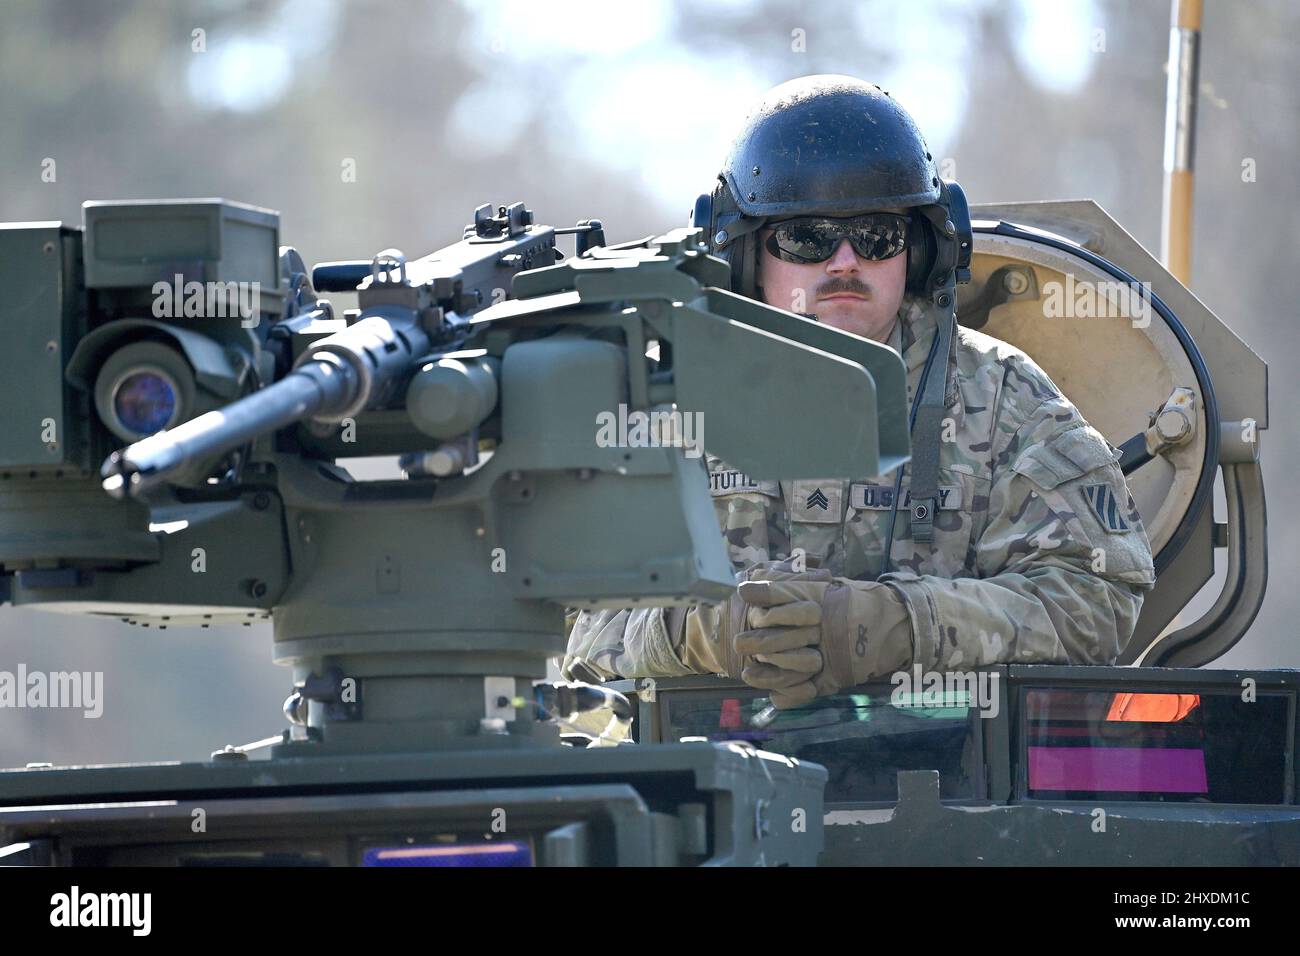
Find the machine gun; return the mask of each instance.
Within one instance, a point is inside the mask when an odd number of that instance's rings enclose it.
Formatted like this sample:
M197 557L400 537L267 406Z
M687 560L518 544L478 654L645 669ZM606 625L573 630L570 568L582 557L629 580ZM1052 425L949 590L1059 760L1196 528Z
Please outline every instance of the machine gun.
M311 863L460 862L492 853L509 863L814 862L820 847L822 769L727 743L577 750L560 746L556 720L602 694L534 686L563 645L564 608L684 604L725 599L735 582L715 520L701 449L706 424L709 451L759 479L884 473L907 459L905 368L892 350L727 292L727 264L709 255L694 228L608 247L597 219L562 230L535 224L526 206L480 207L459 242L409 263L399 251L307 271L295 249L279 249L276 213L219 200L86 204L84 230L49 222L0 228L0 276L15 292L3 310L20 346L1 359L10 407L28 410L0 440L0 595L21 606L95 614L159 628L272 618L276 661L293 669L287 729L252 760L249 748L226 748L206 764L0 772L0 840L27 844L11 863L200 863L229 858ZM404 479L357 481L339 461L369 455L402 455ZM359 309L338 317L318 292L356 288ZM203 835L184 825L200 797L209 823ZM688 414L698 425L693 448L676 428ZM575 256L562 258L555 237L574 234Z
M203 463L242 446L255 437L307 418L319 424L351 420L362 411L390 406L398 388L410 384L416 358L438 361L459 351L471 334L470 317L502 294L512 274L554 261L556 233L576 232L579 255L593 242L603 244L600 222L586 222L569 230L531 229L533 215L519 202L494 214L490 205L479 206L462 242L408 264L399 250L385 250L368 262L325 263L314 268L310 285L292 255L286 265L292 290L284 318L271 334L282 341L310 328L288 374L240 401L144 439L108 459L103 468L105 490L117 497L140 493L163 481L183 483L187 468L193 477L207 477ZM433 437L460 437L459 411L481 420L493 409L496 382L486 366L444 365L421 380L407 406L417 429ZM314 286L323 291L358 291L362 309L343 329L319 339L317 330L334 318L328 301L310 302ZM167 387L145 381L135 387L167 392ZM449 367L465 372L465 378L448 378ZM470 383L468 394L458 393L456 383ZM475 412L463 407L464 402L486 405Z

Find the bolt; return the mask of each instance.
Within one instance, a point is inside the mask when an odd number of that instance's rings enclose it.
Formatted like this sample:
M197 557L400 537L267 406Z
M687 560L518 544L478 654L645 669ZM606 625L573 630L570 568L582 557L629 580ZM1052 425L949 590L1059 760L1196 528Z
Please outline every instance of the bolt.
M1167 442L1179 442L1191 431L1191 425L1182 409L1170 408L1161 412L1156 421L1156 431L1160 438Z
M722 245L728 240L729 236L726 230L719 230L715 235L714 240L716 245Z
M252 502L254 509L261 511L267 509L270 504L270 496L264 492L258 492L253 498Z
M1025 293L1029 287L1029 282L1027 277L1023 272L1016 270L1008 270L1003 274L1002 281L1005 290L1012 295L1019 295Z

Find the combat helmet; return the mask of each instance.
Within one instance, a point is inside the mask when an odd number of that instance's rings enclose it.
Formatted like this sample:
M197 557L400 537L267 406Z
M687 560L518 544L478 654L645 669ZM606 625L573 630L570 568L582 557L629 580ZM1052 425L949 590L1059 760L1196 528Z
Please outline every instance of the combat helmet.
M915 224L908 250L908 291L930 298L943 287L967 280L971 246L969 219L964 195L957 183L941 181L934 159L913 119L888 93L877 86L845 75L815 75L794 79L774 87L751 109L727 156L711 193L698 197L691 222L706 228L711 252L728 261L732 269L732 291L757 299L757 232L769 222L805 215L844 216L893 207L911 208ZM950 291L941 308L951 305L956 297Z

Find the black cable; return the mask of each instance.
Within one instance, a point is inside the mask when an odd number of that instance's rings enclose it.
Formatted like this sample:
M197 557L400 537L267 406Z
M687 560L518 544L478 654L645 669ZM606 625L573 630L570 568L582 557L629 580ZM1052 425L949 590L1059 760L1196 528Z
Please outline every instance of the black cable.
M899 465L896 479L887 535L883 555L883 562L878 577L888 573L891 567L891 554L902 483L907 464ZM909 417L909 439L911 438L920 402L920 398L924 391L937 351L940 338L939 330L936 323L935 334L926 361L913 396Z

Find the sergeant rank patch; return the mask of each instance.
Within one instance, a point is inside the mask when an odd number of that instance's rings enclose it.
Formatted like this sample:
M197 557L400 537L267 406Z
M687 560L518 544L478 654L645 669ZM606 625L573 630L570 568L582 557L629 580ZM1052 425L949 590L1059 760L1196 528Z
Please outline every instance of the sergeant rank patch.
M792 482L788 499L790 519L795 522L821 524L837 524L843 520L844 482L840 480L818 480L800 479Z
M1082 490L1092 512L1108 533L1123 533L1130 529L1123 516L1114 489L1108 484L1086 485Z

